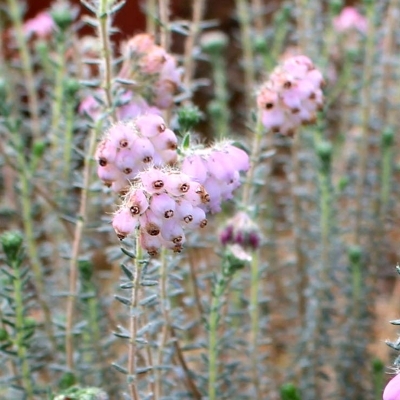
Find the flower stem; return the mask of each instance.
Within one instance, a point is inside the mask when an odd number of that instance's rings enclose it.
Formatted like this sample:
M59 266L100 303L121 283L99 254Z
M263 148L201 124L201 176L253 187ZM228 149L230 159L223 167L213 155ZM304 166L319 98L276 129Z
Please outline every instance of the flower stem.
M240 26L240 30L241 42L243 49L244 78L245 86L244 90L245 94L245 101L247 109L251 109L253 101L252 96L254 88L255 78L254 58L254 54L251 33L251 21L250 17L249 6L246 0L236 0L237 15Z
M11 19L14 27L16 39L20 54L24 78L28 96L28 104L32 122L32 131L35 139L39 139L41 134L40 123L40 113L38 95L36 90L31 58L29 53L28 42L25 37L23 27L23 22L21 8L21 2L17 0L7 0Z
M21 363L21 368L22 382L26 395L27 400L34 400L34 394L32 378L32 374L28 360L28 354L24 338L25 332L24 312L23 289L23 280L20 273L20 263L18 259L15 259L11 261L11 268L13 269L14 277L12 280L14 288L15 304L15 314L16 312L15 324L16 336L14 341L17 351L17 356Z
M160 282L160 301L161 311L163 316L164 322L161 334L161 339L160 344L158 350L158 356L157 363L158 367L156 375L155 388L155 399L161 399L162 395L162 370L163 356L166 344L168 339L168 335L170 330L170 320L169 311L170 307L167 292L167 269L166 250L164 246L161 251L161 259Z
M371 129L369 125L370 119L372 95L372 91L371 84L373 76L375 49L375 21L376 11L374 2L369 2L367 11L368 25L368 29L366 42L363 81L361 92L361 99L362 103L361 110L361 127L362 137L360 143L359 175L356 184L356 207L355 214L354 241L356 245L360 245L363 214L365 197L364 194L364 186L367 174L368 164L368 154L370 145Z
M112 55L110 42L109 35L110 37L109 29L110 19L108 5L109 7L109 0L101 0L99 6L98 16L99 20L99 35L102 51L102 58L104 62L104 69L103 88L105 92L108 111L110 112L111 118L114 122L118 121L114 105L112 99Z
M251 349L251 361L252 381L256 395L254 398L258 400L262 400L262 396L258 371L258 344L259 322L259 306L258 302L259 290L259 250L252 251L251 272L250 301L249 308L251 322L251 331L250 335Z
M99 127L96 127L91 130L88 147L84 161L83 174L83 183L80 196L80 206L78 214L78 219L75 226L73 246L72 247L72 253L69 265L69 294L67 299L66 312L66 327L65 338L66 360L68 369L72 372L74 368L73 351L74 353L73 335L72 331L73 327L77 287L78 270L77 266L83 232L86 223L87 207L91 173L91 163L95 148Z
M142 253L142 249L139 242L139 236L136 237L136 256L134 266L134 273L132 281L131 303L130 310L130 320L129 329L130 333L128 359L128 373L131 380L129 381L129 388L131 396L134 400L138 400L140 399L136 383L136 377L137 355L138 350L136 341L138 328L138 308L141 262L143 257Z

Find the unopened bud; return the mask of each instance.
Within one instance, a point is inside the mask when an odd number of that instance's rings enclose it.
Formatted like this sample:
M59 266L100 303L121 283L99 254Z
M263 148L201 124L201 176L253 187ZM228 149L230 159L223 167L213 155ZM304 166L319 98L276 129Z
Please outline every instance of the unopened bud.
M387 128L383 130L382 134L381 143L383 147L389 147L393 145L394 139L394 130L391 128Z
M23 242L23 238L21 232L12 232L8 231L10 232L6 232L0 236L0 241L4 252L8 260L12 261L16 259L22 247Z
M357 264L360 262L362 254L362 250L360 246L354 245L352 246L350 246L348 250L348 255L349 259L352 264Z
M200 42L202 48L207 54L221 56L221 52L227 47L228 43L228 39L227 35L220 31L211 31L202 35Z

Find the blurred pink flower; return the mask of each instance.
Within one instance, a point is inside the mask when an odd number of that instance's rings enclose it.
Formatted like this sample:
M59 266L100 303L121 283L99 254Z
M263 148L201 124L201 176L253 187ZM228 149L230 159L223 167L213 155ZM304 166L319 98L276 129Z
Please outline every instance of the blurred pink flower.
M397 374L394 378L389 381L384 391L383 396L383 400L400 400L400 374Z
M45 38L50 36L55 26L54 22L52 18L48 12L44 11L38 13L35 17L26 21L23 26L24 32L26 36L30 36L35 35L40 38Z
M352 29L356 29L362 33L366 33L368 23L366 18L358 12L358 10L354 7L349 7L344 8L338 16L334 18L333 23L334 27L337 32L344 32L348 31Z

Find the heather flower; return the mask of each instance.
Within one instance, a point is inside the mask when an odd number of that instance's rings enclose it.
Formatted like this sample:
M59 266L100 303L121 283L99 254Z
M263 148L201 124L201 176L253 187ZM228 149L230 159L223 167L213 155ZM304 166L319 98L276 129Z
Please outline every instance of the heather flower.
M181 250L185 240L185 230L205 227L207 223L205 211L183 197L190 186L197 187L200 197L200 191L206 197L205 189L197 182L191 181L187 175L175 169L167 168L161 169L152 167L139 174L125 196L123 204L114 216L112 225L118 237L122 240L128 235L139 234L139 240L142 247L151 255L156 255L162 246L177 252Z
M148 114L138 117L135 121L127 122L119 122L110 127L102 141L98 145L95 156L98 163L98 176L107 186L111 186L112 190L119 192L124 192L129 185L129 181L134 180L139 172L143 171L150 165L162 166L176 161L177 157L177 140L175 134L170 130L165 127L164 120L159 115L153 114ZM158 187L151 187L152 183L147 182L153 178L144 175L143 180L143 184L149 192L154 191L158 191ZM162 175L161 170L152 170L148 174ZM159 180L163 178L158 176L155 180ZM165 132L169 133L165 138Z
M249 158L246 152L234 146L229 142L222 142L209 148L196 150L190 154L183 160L181 170L188 175L192 179L203 186L209 198L207 204L207 208L213 213L221 211L221 202L233 198L233 192L240 184L240 171L247 171L249 167Z
M24 34L29 37L31 36L35 36L42 39L48 38L52 34L54 27L55 29L55 24L49 12L43 11L38 13L35 17L26 21L23 26Z
M305 124L314 123L316 119L316 113L323 107L323 94L321 88L324 82L321 72L315 68L311 60L307 56L299 55L301 56L290 57L274 70L267 81L261 88L257 98L258 107L262 110L262 122L265 128L274 132L289 136L293 136L296 130L300 125Z
M348 6L343 8L341 12L333 21L333 25L336 31L340 33L347 32L353 30L357 30L362 33L366 33L368 25L367 19L362 15L361 15L355 7Z
M383 395L383 400L399 400L400 398L400 374L397 374L394 378L389 381L384 390Z
M225 246L229 244L234 244L239 245L243 248L249 248L255 250L260 246L261 237L259 228L256 224L250 217L247 213L243 212L238 212L233 218L228 221L226 225L223 229L220 234L220 240L221 244Z
M181 85L182 69L178 67L175 58L169 54L161 47L155 44L153 37L147 34L139 34L130 39L125 45L123 49L124 62L120 71L119 76L124 79L129 79L136 82L136 92L139 93L151 104L161 109L169 108L173 103L173 97L177 89Z

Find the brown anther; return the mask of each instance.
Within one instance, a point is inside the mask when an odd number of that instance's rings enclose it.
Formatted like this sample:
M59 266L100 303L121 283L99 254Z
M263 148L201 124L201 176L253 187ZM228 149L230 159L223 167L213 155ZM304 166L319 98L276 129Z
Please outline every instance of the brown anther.
M131 168L125 168L123 171L123 173L128 174L129 174L133 171L132 170Z
M145 163L149 163L154 159L150 156L148 156L144 158L143 161Z
M286 136L289 136L287 137L293 138L295 133L295 131L293 130L288 130L286 134Z
M274 105L272 104L274 103L266 103L265 108L268 109L272 109Z
M316 95L315 92L313 92L309 95L309 99L311 100L315 100L316 99Z
M201 197L201 199L202 203L206 203L210 202L210 195L208 193L204 193Z
M164 215L165 218L170 218L174 216L174 212L173 210L169 210L165 212Z
M200 228L205 228L203 227L207 226L208 221L206 220L208 219L203 219L200 223L200 225L199 223Z
M181 243L183 238L181 237L183 236L179 236L175 237L172 241L174 244L178 244Z
M189 188L190 190L190 185L187 183L183 183L180 187L180 191L184 193L188 192Z
M123 148L127 147L128 145L128 141L126 139L122 139L120 142L120 147Z
M159 189L163 188L164 184L165 183L161 180L156 180L158 181L154 181L153 184L153 188L158 189Z
M176 150L177 148L177 144L175 142L171 141L170 140L167 144L167 148L171 150Z
M104 185L109 188L110 187L112 186L112 182L106 181L105 180Z
M158 250L156 249L151 248L147 250L148 254L153 257L158 255Z
M165 124L161 124L158 126L158 130L160 133L164 132L166 128Z
M152 223L150 223L146 226L146 230L149 235L153 236L157 236L160 232L160 230L158 226Z
M272 132L275 133L279 133L280 131L280 127L278 126L275 126L271 127Z
M122 240L126 238L126 235L121 233L117 233L117 235L118 239L122 241Z
M193 221L193 217L192 215L188 215L183 218L183 220L187 223L191 223L189 222Z
M180 253L182 250L182 245L180 244L178 244L174 246L173 251L173 252L178 253Z
M283 85L284 88L286 89L290 89L292 87L292 83L290 81L286 81Z
M99 161L99 165L103 167L107 165L107 160L104 158L99 158L98 163Z
M292 114L296 114L300 112L300 109L298 108L294 108L292 109L291 110Z
M134 215L138 215L140 213L140 209L139 206L135 205L133 206L131 206L129 210L130 210L130 212Z

